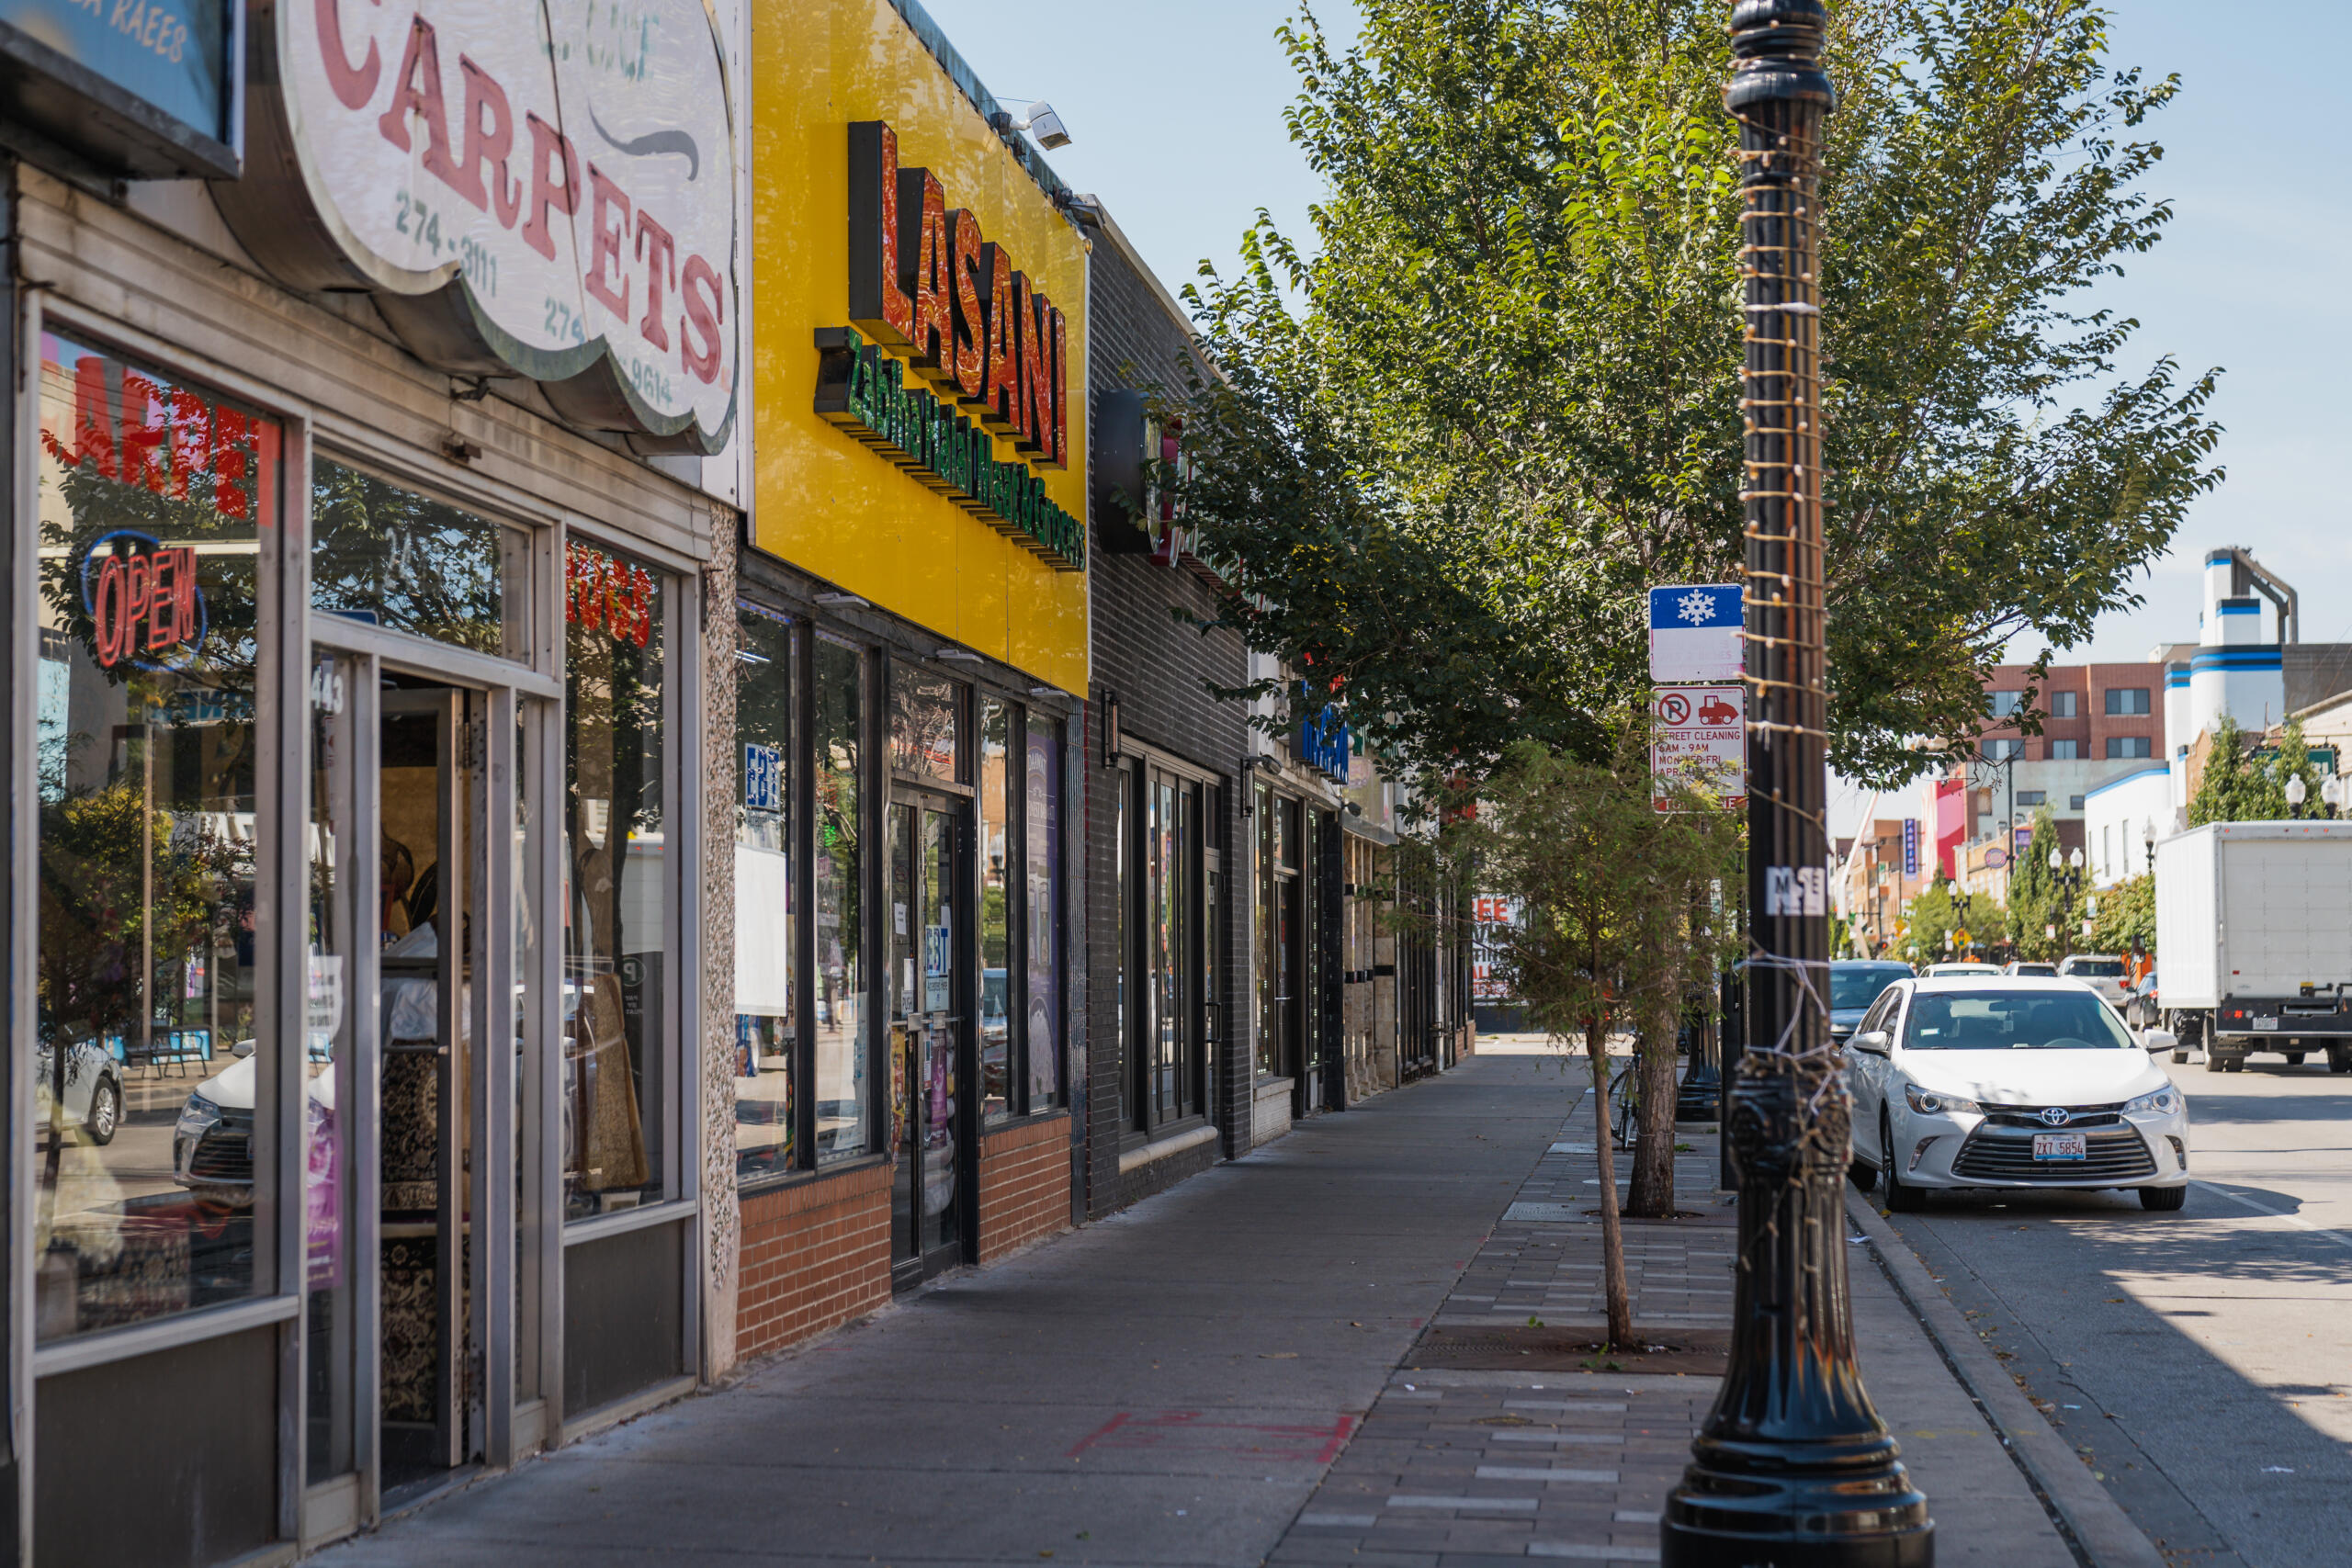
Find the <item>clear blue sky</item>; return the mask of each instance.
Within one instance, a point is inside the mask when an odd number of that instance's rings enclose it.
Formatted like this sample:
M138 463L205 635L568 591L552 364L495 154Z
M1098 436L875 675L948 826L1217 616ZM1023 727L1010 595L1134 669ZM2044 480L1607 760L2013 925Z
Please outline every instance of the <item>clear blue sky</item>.
M2231 475L2221 491L2198 503L2173 551L2145 579L2146 609L2106 617L2092 645L2064 659L2138 660L2156 642L2196 636L2199 560L2209 545L2243 544L2301 590L2307 640L2352 640L2352 495L2346 489L2345 372L2352 367L2352 205L2341 144L2352 118L2340 72L2352 52L2352 5L2344 0L2244 0L2218 13L2208 0L2117 0L2114 61L2184 77L2184 94L2153 123L2168 153L2151 187L2177 204L2165 242L2100 291L2103 301L2142 320L2135 363L2169 352L2188 370L2225 367L2216 414L2229 427L2221 456ZM1050 99L1075 138L1052 162L1075 187L1098 194L1171 288L1191 278L1203 256L1230 267L1238 236L1261 205L1301 237L1317 186L1280 118L1295 84L1272 31L1293 7L1283 0L1035 0L1010 12L1000 0L924 0L1001 100ZM1352 6L1338 0L1317 7L1344 38L1352 28Z

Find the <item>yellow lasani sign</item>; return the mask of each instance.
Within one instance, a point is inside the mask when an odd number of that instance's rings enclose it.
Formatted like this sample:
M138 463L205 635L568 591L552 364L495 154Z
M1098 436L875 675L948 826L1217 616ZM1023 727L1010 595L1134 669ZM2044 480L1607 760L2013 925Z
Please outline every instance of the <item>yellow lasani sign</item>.
M754 0L752 14L753 351L758 547L936 633L1073 694L1086 693L1086 243L889 0Z

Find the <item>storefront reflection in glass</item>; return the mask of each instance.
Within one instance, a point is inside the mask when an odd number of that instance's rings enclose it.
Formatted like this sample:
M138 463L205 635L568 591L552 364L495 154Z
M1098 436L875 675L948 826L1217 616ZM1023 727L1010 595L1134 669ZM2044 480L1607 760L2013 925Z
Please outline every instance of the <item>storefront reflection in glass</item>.
M961 783L958 723L962 689L955 682L911 669L894 670L891 682L890 742L892 768L896 773Z
M979 872L981 886L978 925L981 973L979 1049L983 1119L1001 1120L1015 1111L1010 998L1012 990L1011 865L1009 746L1012 710L1003 702L984 697L980 703L978 768Z
M664 576L619 554L574 540L566 557L567 784L563 828L565 845L563 1170L567 1218L581 1218L656 1201L667 1188L665 1119L672 880L667 847L665 637L671 592Z
M528 648L527 596L518 586L527 581L527 534L322 457L313 460L311 554L311 604L322 612L503 657L526 658Z
M865 771L869 752L865 744L867 659L861 649L820 633L813 641L815 731L812 740L815 798L814 915L817 955L815 1009L817 1158L820 1164L863 1153L872 1147L866 973L864 964L863 848Z
M794 1083L797 1040L794 989L796 958L792 831L796 687L793 626L782 616L747 604L740 606L736 679L738 786L735 831L736 1158L740 1181L786 1173L796 1165Z
M41 336L39 616L36 730L40 866L35 1112L35 1335L47 1341L243 1299L274 1286L267 1247L254 1232L255 1174L274 1165L263 1139L276 1042L257 1031L256 846L268 829L258 818L256 693L259 648L275 628L261 616L259 529L278 509L282 428L269 418L52 333Z
M1057 896L1059 882L1059 804L1061 724L1032 710L1026 726L1025 954L1026 964L1028 1110L1034 1113L1058 1104L1061 1080L1060 982Z

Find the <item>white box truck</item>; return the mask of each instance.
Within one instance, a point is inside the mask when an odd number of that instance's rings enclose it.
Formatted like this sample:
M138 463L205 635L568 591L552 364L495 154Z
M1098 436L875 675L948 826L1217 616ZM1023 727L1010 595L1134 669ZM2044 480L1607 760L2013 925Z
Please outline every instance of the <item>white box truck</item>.
M2202 1045L2210 1071L2239 1071L2251 1051L2277 1053L2292 1064L2323 1050L2335 1073L2352 1071L2352 821L2267 821L2209 824L2160 840L2154 852L2159 1003L2183 1051Z

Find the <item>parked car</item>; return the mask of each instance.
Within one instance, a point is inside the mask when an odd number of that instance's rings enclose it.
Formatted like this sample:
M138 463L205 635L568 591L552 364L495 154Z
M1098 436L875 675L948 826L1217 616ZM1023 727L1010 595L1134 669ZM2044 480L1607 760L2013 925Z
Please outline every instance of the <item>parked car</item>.
M2119 955L2077 953L2060 960L2057 972L2061 977L2073 979L2089 986L2111 1004L2120 1008L2130 997L2125 983L2125 961Z
M2001 972L2004 976L2045 978L2055 978L2059 972L2054 963L2029 961L2012 961L2002 967Z
M175 1183L210 1200L240 1207L251 1202L256 1075L253 1041L240 1041L234 1048L235 1060L220 1072L198 1083L185 1100L174 1131L173 1171ZM335 1102L334 1072L320 1070L310 1075L306 1093L315 1113L332 1115Z
M1998 976L2002 972L1999 966L1976 961L1951 961L1929 964L1922 973L1926 976L1935 977L1962 976Z
M64 1126L80 1128L94 1145L109 1145L119 1129L125 1102L119 1066L107 1049L96 1040L85 1039L73 1042L65 1052L62 1096L57 1079L58 1059L54 1045L45 1042L37 1048L35 1094L39 1098L40 1124L47 1126L51 1097L57 1097Z
M1871 1004L1895 980L1911 977L1914 972L1907 964L1881 960L1837 960L1830 963L1830 1030L1833 1040L1841 1043L1849 1036Z
M1872 1008L1847 1045L1848 1080L1852 1092L1855 1176L1874 1178L1890 1211L1917 1211L1929 1190L1966 1189L2132 1189L2153 1212L2181 1209L2188 1190L2189 1123L2185 1098L2151 1057L2175 1044L2168 1032L2156 1029L2136 1043L2111 1006L2076 980L2005 977L1925 977L1895 984Z

